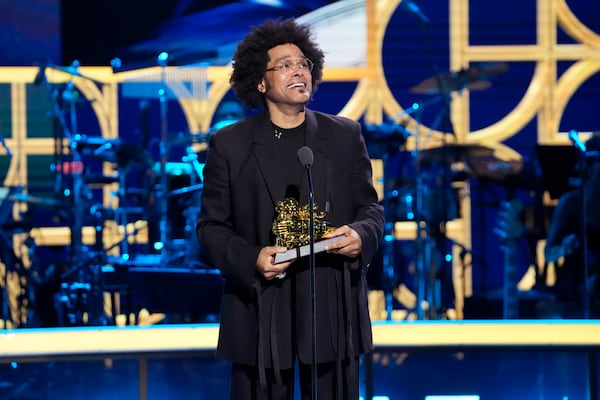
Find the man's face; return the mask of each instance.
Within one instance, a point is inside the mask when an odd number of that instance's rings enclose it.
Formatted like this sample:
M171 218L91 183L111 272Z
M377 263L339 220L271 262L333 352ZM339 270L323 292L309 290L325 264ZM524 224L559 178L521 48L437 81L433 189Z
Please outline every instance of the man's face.
M301 50L295 44L283 44L268 50L269 60L264 78L259 84L259 91L262 91L265 95L267 102L283 105L289 105L293 106L304 105L309 102L312 92L312 62L305 58Z

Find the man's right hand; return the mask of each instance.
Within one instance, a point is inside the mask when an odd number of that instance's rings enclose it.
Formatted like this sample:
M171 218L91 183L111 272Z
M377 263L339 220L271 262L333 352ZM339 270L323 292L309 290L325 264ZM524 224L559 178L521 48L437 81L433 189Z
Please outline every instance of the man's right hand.
M287 247L278 246L267 246L262 248L258 256L256 264L258 272L267 280L272 280L276 278L281 278L285 277L285 272L294 260L291 261L274 264L275 255L278 253L284 253L287 251Z

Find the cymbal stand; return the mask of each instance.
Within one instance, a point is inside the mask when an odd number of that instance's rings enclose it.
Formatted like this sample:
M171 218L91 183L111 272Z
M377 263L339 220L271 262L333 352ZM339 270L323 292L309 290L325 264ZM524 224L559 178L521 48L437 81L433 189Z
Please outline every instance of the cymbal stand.
M52 114L61 129L62 136L57 138L60 143L58 146L62 151L62 137L66 138L72 155L71 167L68 170L72 177L72 192L69 193L72 199L73 206L72 221L70 225L71 241L71 259L72 263L76 268L82 260L83 248L82 234L83 224L83 211L81 202L84 187L83 176L83 165L81 155L77 147L77 143L74 136L78 129L77 124L77 114L76 109L78 98L78 92L76 91L72 80L68 81L64 90L60 95L63 101L67 102L69 106L70 122L71 129L70 130L57 98L59 93L48 81L45 74L46 67L42 67L35 82L43 82L47 89L50 99L52 107ZM62 159L57 160L55 191L57 193L62 191L62 176L65 172L65 166ZM79 64L74 62L73 66Z
M168 255L168 234L170 229L167 216L168 208L167 176L166 169L168 154L167 142L168 126L168 122L167 105L168 105L166 68L168 60L168 54L164 52L159 54L157 60L161 70L161 87L158 91L160 108L160 183L159 198L160 220L159 225L161 246L160 248L161 262L167 261Z
M421 153L418 144L415 149L417 163L416 196L415 202L417 211L415 215L416 229L417 267L416 271L417 291L416 298L417 316L419 320L426 319L425 311L423 301L427 302L428 314L431 314L435 309L433 298L433 293L434 289L431 284L433 281L431 278L431 247L432 245L429 230L425 198L427 188L424 184L420 166L419 167ZM419 139L418 126L415 132L417 143Z
M128 222L128 212L126 180L126 168L123 168L123 170L119 172L119 187L118 191L119 195L119 209L117 214L119 219L118 223L123 227L123 237L121 241L121 245L120 252L121 258L127 260L130 258L129 249L129 236L127 228Z
M393 303L393 287L395 275L395 233L394 220L386 217L384 227L385 231L382 246L382 252L383 258L382 262L383 274L383 285L385 300L387 321L392 319ZM385 151L382 158L383 168L383 182L384 186L383 203L384 210L389 210L390 191L388 187L388 179L386 171L389 159L388 151Z
M445 123L449 131L456 141L456 134L451 116L450 104L452 99L451 91L446 90L442 81L434 56L435 53L431 41L431 31L424 29L426 25L422 24L422 32L429 59L429 65L435 77L435 81L438 95L433 99L441 102L442 109L441 110L432 124L432 129L437 129L441 123ZM436 278L437 272L436 268L429 272L429 278L431 283L430 296L436 295L435 302L431 301L429 302L431 317L437 317L435 314L437 310L441 310L441 288L439 280ZM444 170L442 194L445 196L445 190L449 189L450 183L448 168L447 157L444 157ZM441 230L443 237L447 239L445 227L447 212L446 207L444 207L444 214L446 214L442 219L441 225L435 229ZM431 230L427 231L430 246L439 247L439 232L436 231L437 240L431 240ZM446 133L442 133L444 151L447 151ZM466 88L466 80L459 90ZM432 260L429 260L431 268L433 267ZM431 256L431 248L429 248L429 253ZM444 249L438 248L438 252ZM443 253L441 259L444 260ZM442 268L442 265L437 266Z
M432 261L432 248L434 244L429 234L428 211L426 205L427 188L423 180L423 176L421 168L421 140L420 129L421 125L420 121L422 112L428 104L438 101L440 100L435 98L422 104L414 104L411 108L391 117L392 120L397 120L406 115L415 114L415 118L416 124L414 132L415 140L415 149L412 151L416 161L416 180L415 207L416 239L415 243L416 247L416 272L415 276L416 286L416 306L417 318L420 320L427 318L434 318L436 309L435 300L434 293L437 291L435 281L435 271L431 271ZM427 305L427 316L425 312L425 306L424 301Z
M78 95L71 80L69 81L63 96L68 101L69 107L71 127L71 134L68 138L72 155L73 168L72 172L73 186L73 220L71 234L71 242L74 265L83 261L83 242L82 238L83 220L83 210L82 205L84 185L83 178L83 167L81 155L77 148L73 135L78 133L76 105Z
M34 84L44 83L48 91L52 108L52 116L62 135L56 137L60 158L57 158L55 192L62 193L71 200L69 214L71 218L69 226L71 235L70 252L70 268L61 275L61 280L65 281L61 285L65 293L64 299L68 299L74 293L73 288L79 288L76 295L86 299L85 303L78 304L76 310L80 315L89 314L92 320L101 321L101 295L98 284L99 276L97 255L92 252L85 251L83 244L83 231L84 201L87 194L83 175L84 169L82 155L78 147L77 105L79 100L79 94L74 85L73 81L69 80L62 92L50 85L45 75L46 68L50 68L67 71L63 68L47 66L41 68ZM64 163L62 152L62 146L63 138L67 141L72 158L70 163ZM71 187L65 188L61 187L63 175L68 173L72 177ZM68 105L69 121L71 125L67 124L63 109L58 99ZM76 72L79 63L75 61L68 71L72 70ZM82 76L78 73L66 72L75 76ZM72 283L65 282L68 278ZM72 277L77 273L76 278Z
M201 198L200 194L203 187L203 167L198 160L198 156L194 150L193 146L188 146L186 150L187 154L184 158L184 161L191 163L193 171L190 175L190 186L188 189L193 192L191 204L184 212L186 219L185 237L188 248L186 252L187 257L186 261L191 265L198 261L198 257L190 250L195 247L192 243L196 238L195 226L198 221L198 216L200 209L200 204ZM192 255L196 258L191 259Z

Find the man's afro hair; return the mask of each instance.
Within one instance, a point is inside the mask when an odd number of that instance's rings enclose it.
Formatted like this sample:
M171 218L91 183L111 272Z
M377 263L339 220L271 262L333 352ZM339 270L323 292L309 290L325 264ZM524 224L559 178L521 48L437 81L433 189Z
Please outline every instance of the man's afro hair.
M230 79L231 88L236 96L243 104L252 109L257 109L264 106L264 97L257 89L257 85L263 77L269 60L268 51L274 47L283 44L294 44L299 47L305 56L313 62L312 80L313 94L322 78L322 72L324 64L324 53L312 39L312 35L309 27L297 23L294 19L290 18L285 20L267 20L260 25L252 27L252 31L246 35L238 45L232 59L233 70Z

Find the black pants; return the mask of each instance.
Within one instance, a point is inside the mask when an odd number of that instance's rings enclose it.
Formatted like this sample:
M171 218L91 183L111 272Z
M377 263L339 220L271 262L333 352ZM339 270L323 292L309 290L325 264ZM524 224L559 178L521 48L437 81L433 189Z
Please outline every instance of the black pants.
M281 371L282 384L277 383L272 369L266 369L266 388L262 388L259 379L258 369L256 367L233 363L230 386L230 400L290 400L294 399L295 369L286 369ZM358 359L352 361L348 360L343 360L338 370L336 363L323 363L317 365L317 394L318 400L359 400L359 383L358 378L359 366ZM312 383L312 369L311 365L299 363L299 381L302 400L311 400L313 388Z

